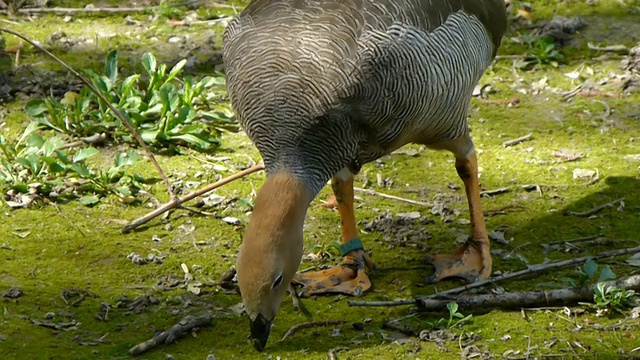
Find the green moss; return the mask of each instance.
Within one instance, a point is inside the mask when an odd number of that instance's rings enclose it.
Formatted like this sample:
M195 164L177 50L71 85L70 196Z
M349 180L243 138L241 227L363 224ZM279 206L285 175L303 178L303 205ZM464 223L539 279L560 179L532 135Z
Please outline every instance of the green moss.
M162 346L140 358L161 360L166 352L178 358L203 358L210 353L220 359L241 358L325 359L328 349L347 345L351 350L340 353L340 358L409 358L414 344L388 341L393 331L381 328L385 320L409 315L408 308L350 308L340 296L302 299L311 316L293 310L290 300L283 301L266 353L257 353L246 342L248 321L225 310L241 301L240 296L208 286L199 297L182 288L165 292L152 286L165 277L182 279L184 262L198 281L215 281L235 263L235 255L243 233L213 217L206 217L178 210L167 220L156 219L131 234L122 235L120 221L135 219L150 210L145 206L128 206L113 200L90 209L74 203L17 210L2 208L0 227L6 249L1 249L0 290L19 286L25 293L20 299L5 299L0 317L0 352L14 358L126 358L128 348L153 336L154 332L171 326L186 315L215 311L214 325L169 346ZM593 20L575 43L565 50L570 63L557 69L549 67L513 74L511 60L498 60L480 82L493 84L492 99L520 98L518 107L491 105L476 99L472 100L470 124L479 155L482 188L493 189L514 185L540 184L542 194L518 189L482 200L486 212L518 204L501 215L487 216L488 230L507 228L506 239L514 238L509 245L494 244L494 270L513 271L527 267L523 261L503 255L516 250L531 264L564 259L637 245L638 201L640 194L639 164L623 156L640 153L637 111L638 94L622 99L577 97L565 102L560 95L581 83L564 75L583 67L583 61L594 70L594 78L601 79L618 70L618 59L606 62L592 60L599 54L587 49L585 40L602 28ZM451 223L444 222L426 208L360 194L356 215L359 221L370 222L383 211L407 213L417 211L434 222L426 227L433 237L422 242L423 249L386 242L380 233L362 234L363 240L380 269L370 274L374 287L362 300L389 300L425 295L461 284L452 280L431 287L424 284L432 269L413 269L427 253L451 251L459 234L469 230L456 220L468 218L464 191L455 173L452 155L411 145L406 148L419 151L416 156L395 154L365 166L355 182L360 187L366 177L374 182L377 174L393 180L392 185L374 190L407 198L430 201L439 196L461 214ZM568 321L560 309L528 312L529 322L516 311L475 312L471 321L456 331L481 335L476 345L499 355L510 349L525 352L530 344L534 354L576 354L596 358L613 358L620 348L627 352L637 346L637 320L614 332L600 330L622 319L583 314ZM61 28L69 36L93 38L97 32L120 34L71 51L55 44L50 49L74 67L101 70L105 53L114 46L120 50L125 72L136 70L140 53L151 49L163 61L176 61L185 54L178 47L166 45L168 37L187 34L197 42L213 36L215 47L220 45L221 27L169 27L161 20L138 33L140 40L132 41L127 33L136 29L130 25L122 32L124 15L79 17L66 24L60 16L45 16L32 23L21 23L19 31L45 44L52 33ZM260 158L244 134L224 135L222 161L195 154L157 158L168 175L208 183L235 171L235 166ZM592 16L606 24L629 22L625 9L612 0L593 7L577 2L533 1L536 19L550 18L553 14ZM306 248L329 244L340 239L339 215L320 206L331 190L326 187L310 207L306 230ZM541 289L565 276L576 277L578 266L497 283L508 291ZM342 326L339 336L332 336L332 328L308 329L279 343L287 328L310 319L345 319L356 323L371 318L364 331L355 330L350 323ZM95 319L103 301L114 306L122 295L133 298L152 293L162 302L137 314L111 308L106 322ZM583 246L583 253L544 252L540 244L602 233L610 242ZM19 315L42 319L46 312L72 312L80 324L75 331L55 331L34 325ZM264 174L254 174L215 191L221 196L248 199L264 180ZM459 343L453 340L442 349L432 342L421 342L415 359L460 359ZM3 136L15 138L26 121L22 102L8 103ZM156 180L151 193L162 202L169 199L150 161L142 161L131 170ZM610 207L591 219L565 215L566 211L584 211L622 197L626 198L624 210ZM66 304L60 296L62 290L70 288L87 289L100 297L88 297L76 307ZM59 71L59 67L30 49L23 53L22 64L33 63L36 68ZM163 264L134 265L126 256L131 253L165 255ZM591 185L572 176L575 168L597 169L601 180ZM579 161L561 163L551 153L566 148L583 154ZM449 315L429 312L407 320L415 326L425 328L427 322ZM235 216L245 224L249 218L241 207L220 208L218 216ZM619 277L635 271L618 259L605 261ZM532 140L504 149L503 142L532 132ZM116 150L108 147L94 163L109 166ZM500 54L521 54L524 48L507 40ZM544 78L549 88L534 96L530 90ZM180 225L196 226L189 236L178 236ZM205 73L213 72L214 61L192 70ZM174 301L179 296L193 301L188 308ZM107 333L103 343L85 347L78 342L94 342ZM594 99L607 102L612 114L602 119L605 107ZM568 347L579 340L589 351ZM209 163L223 164L230 170L214 170ZM622 38L629 34L620 29L611 32ZM231 9L208 11L231 15ZM623 43L630 46L634 40L627 36ZM9 46L18 41L6 35ZM70 321L57 315L54 322ZM544 346L556 338L555 347ZM316 265L305 261L304 268Z

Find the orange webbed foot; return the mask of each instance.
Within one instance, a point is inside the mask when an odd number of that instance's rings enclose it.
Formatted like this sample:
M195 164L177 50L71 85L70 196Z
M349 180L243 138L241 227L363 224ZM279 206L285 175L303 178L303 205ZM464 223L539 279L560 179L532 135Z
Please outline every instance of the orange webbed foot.
M492 259L489 251L488 240L472 240L451 254L432 255L425 260L435 266L435 273L426 279L430 283L435 283L447 278L454 277L461 278L470 283L489 278L491 274L492 264Z
M369 256L362 250L358 250L352 252L345 256L342 263L329 269L315 272L301 273L297 273L292 282L303 286L298 295L301 297L307 297L312 295L327 294L334 294L338 293L358 297L372 286L368 276L365 271L367 268L371 269L375 268L375 265Z

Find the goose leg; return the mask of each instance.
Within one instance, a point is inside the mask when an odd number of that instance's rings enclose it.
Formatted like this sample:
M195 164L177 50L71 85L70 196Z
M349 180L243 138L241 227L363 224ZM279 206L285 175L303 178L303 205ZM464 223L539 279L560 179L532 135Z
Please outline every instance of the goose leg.
M365 252L357 235L353 201L354 199L353 176L350 172L345 178L339 174L332 179L331 185L337 201L341 220L342 234L342 240L341 251L344 258L342 263L332 268L318 272L298 273L294 278L293 282L303 286L299 296L304 297L317 294L340 293L355 296L359 296L371 287L371 283L365 271L365 267L371 269L375 267L374 263Z
M455 165L458 175L464 182L470 213L472 237L467 243L457 250L450 254L436 255L430 257L426 260L435 266L435 273L426 280L430 283L434 283L450 277L462 278L470 282L490 278L492 266L492 258L490 252L490 246L482 211L478 178L477 158L474 151L468 156L463 158L457 157Z

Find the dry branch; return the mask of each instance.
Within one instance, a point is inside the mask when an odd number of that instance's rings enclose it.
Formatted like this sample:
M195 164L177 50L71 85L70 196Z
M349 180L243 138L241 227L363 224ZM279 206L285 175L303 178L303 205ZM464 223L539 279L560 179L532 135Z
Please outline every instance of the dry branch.
M144 13L160 9L160 6L134 7L121 7L117 8L113 7L102 7L89 6L82 8L66 8L62 7L38 8L22 8L17 10L18 14L32 15L37 14L56 14L63 15L86 14L96 14L103 13L107 14L128 13ZM229 8L234 9L241 8L232 5L212 2L207 2L207 6L218 8ZM174 8L191 6L204 1L198 0L194 1L186 1L182 3L172 4L170 5ZM0 10L0 14L6 15L9 13L5 10Z
M297 332L303 329L336 325L340 325L346 323L346 320L325 320L323 321L315 321L307 322L293 326L288 330L280 341L284 341L287 338L293 335Z
M227 177L220 180L213 184L208 185L181 198L173 198L167 203L155 210L135 220L124 226L122 233L126 233L137 227L170 210L181 206L183 203L195 198L233 181L260 170L264 169L264 165L262 162L251 167Z
M523 136L515 139L505 141L502 145L506 148L507 147L513 146L532 139L532 133L530 133L528 134Z
M548 291L518 292L517 293L491 294L475 295L452 297L444 299L422 299L417 301L416 305L423 311L439 311L447 309L447 304L454 300L457 303L460 309L499 308L503 309L548 306L561 306L573 304L583 301L589 301L593 300L594 289L596 285L589 286L559 289ZM609 281L605 283L606 287L615 286L637 291L640 291L640 275L637 275L615 281Z
M197 317L187 316L184 318L177 324L172 327L168 330L160 333L152 338L129 349L129 355L138 355L148 351L161 344L170 344L185 336L187 334L195 330L195 329L210 325L213 319L213 315L208 314Z
M596 260L624 255L628 254L632 254L640 252L640 246L624 249L600 253L600 254L545 264L541 264L532 266L527 269L511 273L509 273L485 280L452 289L428 296L419 298L420 300L425 299L437 298L442 296L446 296L459 293L470 289L480 287L488 284L521 276L535 273L551 269L560 268L582 263L589 259Z
M596 260L640 252L640 246L637 247L605 252L595 255L544 264L533 265L526 269L502 275L485 280L477 281L473 283L462 286L430 295L413 299L405 299L393 301L373 302L354 301L347 302L351 306L389 306L416 305L425 300L432 299L446 299L453 295L461 292L506 280L547 270L565 267L584 262L589 259Z
M149 149L144 141L127 118L109 101L86 79L80 74L60 59L38 44L25 36L15 31L3 28L0 28L0 32L5 32L21 38L36 48L44 53L65 68L82 82L97 96L104 102L115 115L127 128L136 139L156 168L166 186L171 198L174 199L175 195L172 190L168 178L156 160L154 155Z
M373 190L354 187L354 191L363 193L369 195L376 196L388 199L395 200L408 203L415 205L428 207L432 207L434 204L410 199L409 199L396 196L382 193Z
M589 216L599 212L605 209L610 208L621 202L625 200L625 198L620 198L608 203L601 205L600 205L589 210L583 212L579 212L567 211L567 214L570 215L582 217Z

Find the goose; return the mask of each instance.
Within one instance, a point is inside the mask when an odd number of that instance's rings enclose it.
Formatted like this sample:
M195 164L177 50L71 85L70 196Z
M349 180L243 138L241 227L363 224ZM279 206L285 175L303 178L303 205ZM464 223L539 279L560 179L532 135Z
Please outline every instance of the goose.
M292 282L302 286L300 296L335 293L359 296L372 287L367 271L376 267L358 235L354 211L354 178L365 164L376 160L407 144L421 144L431 149L451 152L455 158L455 168L464 185L468 202L471 231L470 240L453 253L428 256L436 271L427 279L431 284L453 276L471 282L490 277L492 269L492 257L480 199L477 157L467 121L469 103L475 86L495 57L507 27L506 7L503 0L254 0L227 24L223 37L223 59L229 100L241 126L264 160L266 179L258 193L237 257L237 279L244 306L250 321L250 339L258 352L264 349L283 296ZM308 207L329 180L337 201L342 233L341 248L342 262L332 268L317 272L297 273L303 254L303 227Z

